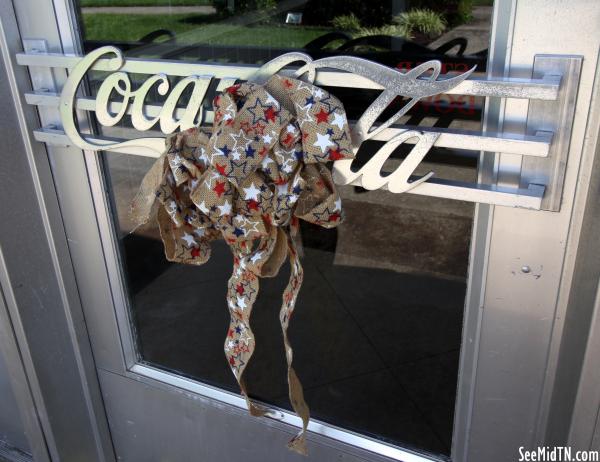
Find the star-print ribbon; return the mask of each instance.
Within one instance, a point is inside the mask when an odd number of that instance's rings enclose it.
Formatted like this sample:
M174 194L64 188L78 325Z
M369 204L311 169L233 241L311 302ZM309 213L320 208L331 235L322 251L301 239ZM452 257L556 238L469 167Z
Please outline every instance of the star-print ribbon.
M306 433L310 412L304 400L302 386L292 366L293 354L287 332L303 277L303 272L294 239L301 219L328 228L337 226L342 220L341 201L336 191L327 162L353 157L350 134L344 109L340 101L324 90L303 81L274 75L265 85L246 83L231 86L213 100L215 116L212 132L208 135L196 127L170 136L166 139L166 150L146 175L132 206L132 217L138 226L156 216L168 261L199 265L210 258L210 241L222 238L229 244L234 257L233 272L228 282L226 298L231 318L225 341L225 354L252 415L263 416L266 410L249 399L242 375L255 349L255 339L250 326L250 315L259 290L259 278L275 276L289 255L291 269L290 279L284 291L280 317L288 369L289 396L293 409L302 418L303 428L288 444L291 449L306 455Z

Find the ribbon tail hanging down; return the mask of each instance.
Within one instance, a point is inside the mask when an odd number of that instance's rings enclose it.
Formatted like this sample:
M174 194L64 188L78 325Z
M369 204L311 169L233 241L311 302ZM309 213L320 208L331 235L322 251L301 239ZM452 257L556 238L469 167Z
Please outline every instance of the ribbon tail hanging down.
M253 251L254 245L253 241L241 241L230 244L234 259L233 272L228 282L227 301L230 314L230 323L224 347L226 357L232 371L237 380L250 412L254 416L263 416L268 410L252 402L248 395L243 373L255 349L255 338L250 326L251 313L259 291L259 276L263 270L267 268L276 272L281 265L282 259L278 243L281 239L281 230L273 227L266 236L258 241L258 246ZM271 268L274 264L276 268Z
M295 219L296 223L292 224L290 232L287 235L287 239L289 258L291 268L289 281L283 295L283 301L280 313L280 320L283 336L285 348L288 371L287 370L290 401L295 412L302 420L303 425L301 431L287 443L290 449L303 455L307 455L306 439L306 435L310 414L308 406L304 399L303 389L299 379L292 366L293 358L293 351L288 336L288 327L303 280L303 270L294 240L293 236L296 232L297 228L297 219Z
M267 410L252 402L249 397L243 376L244 371L255 349L255 342L254 335L250 327L250 315L259 290L259 277L247 268L247 258L241 253L234 253L234 261L233 272L228 283L227 300L231 319L225 342L224 350L230 367L240 387L241 392L246 400L249 412L254 416L263 416Z
M254 335L250 327L250 318L253 305L258 295L259 287L259 274L269 277L275 275L288 254L291 268L289 281L283 295L283 301L279 316L283 334L288 370L289 399L295 412L302 419L303 425L302 430L287 443L289 448L303 455L307 454L306 435L309 418L309 409L304 399L302 386L292 366L293 354L287 332L290 320L303 279L303 271L292 235L277 228L273 237L263 246L252 256L247 254L240 249L232 248L234 252L234 269L228 284L227 298L231 319L225 342L225 353L231 369L237 380L250 412L253 416L264 416L268 410L250 400L244 380L243 373L255 349ZM260 260L251 258L261 254L264 256Z

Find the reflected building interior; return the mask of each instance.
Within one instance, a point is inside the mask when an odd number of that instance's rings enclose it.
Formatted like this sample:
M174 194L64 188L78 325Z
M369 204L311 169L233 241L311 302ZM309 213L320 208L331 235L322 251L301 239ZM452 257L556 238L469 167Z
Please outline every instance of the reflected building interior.
M399 446L443 456L450 454L471 232L474 208L473 204L410 194L393 194L383 190L369 191L354 186L339 186L347 217L339 229L327 230L302 223L301 248L305 277L290 331L296 370L303 384L312 417ZM119 46L127 56L221 64L261 64L285 52L300 50L316 58L343 54L358 56L405 71L433 58L442 61L443 73L463 72L476 65L479 76L485 73L492 6L490 1L331 1L79 0L85 51L109 44ZM115 229L120 239L121 260L140 361L236 393L238 388L221 350L230 319L224 294L232 265L231 253L223 242L214 243L211 260L199 268L166 262L157 227L150 225L134 230L128 214L130 202L154 159L114 153L102 156ZM263 280L251 320L258 346L246 374L249 392L257 399L289 410L284 349L278 318L282 292L289 275L286 264L278 277ZM422 100L399 121L400 125L480 130L483 99L457 95L440 95ZM477 181L477 157L466 151L433 148L415 174L435 172L436 177L467 181ZM379 92L330 87L330 91L343 101L350 119L357 119ZM135 132L127 118L116 126L98 128L103 134L120 138L162 135ZM392 172L402 161L412 147L401 145L386 163L383 171ZM352 169L360 167L382 144L371 141L362 146ZM96 92L103 75L97 72L88 84ZM407 102L399 97L389 109L390 114ZM146 101L159 103L165 99L156 92ZM430 21L413 19L416 11ZM209 108L214 89L204 104Z

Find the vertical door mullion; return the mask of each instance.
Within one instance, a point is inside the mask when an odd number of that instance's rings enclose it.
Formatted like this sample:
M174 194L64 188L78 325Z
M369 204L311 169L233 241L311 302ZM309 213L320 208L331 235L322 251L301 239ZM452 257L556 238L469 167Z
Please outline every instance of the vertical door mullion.
M498 207L489 215L487 234L477 222L474 246L478 246L477 239L489 240L480 288L471 286L463 348L463 372L467 361L474 372L469 376L462 376L460 392L467 386L472 387L470 399L460 398L454 452L456 461L494 461L517 460L519 446L531 449L543 444L548 410L553 385L570 281L574 260L567 252L567 248L576 248L579 230L572 224L577 190L588 188L588 175L578 176L599 44L596 20L600 12L600 5L580 0L567 4L558 0L520 0L505 2L496 0L494 30L498 31L503 19L498 13L514 4L514 15L503 39L492 41L490 67L494 71L506 65L511 77L529 77L535 54L583 55L584 59L560 212L531 211ZM512 127L525 126L528 106L524 101L508 100L497 118ZM521 168L520 161L500 153L495 173L501 183L509 182ZM475 267L483 256L474 253L471 264ZM486 207L478 206L478 215Z

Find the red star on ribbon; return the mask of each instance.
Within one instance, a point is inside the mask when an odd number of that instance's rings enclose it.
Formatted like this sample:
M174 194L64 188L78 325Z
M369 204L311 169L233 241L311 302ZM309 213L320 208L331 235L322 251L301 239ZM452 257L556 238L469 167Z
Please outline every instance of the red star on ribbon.
M215 167L221 175L225 175L225 172L226 166L218 164ZM330 155L331 157L331 154Z
M320 112L316 114L317 122L317 123L321 123L322 122L327 123L328 121L329 115L322 107L320 111Z
M269 107L264 113L265 117L266 120L269 121L273 122L275 121L275 117L277 114L273 107Z
M252 200L247 201L247 204L248 210L258 210L258 207L259 205L257 201L250 199Z
M238 89L240 88L240 84L236 84L236 85L231 86L226 89L226 92L232 95L237 95Z
M236 288L236 292L240 295L243 295L244 293L244 289L242 284L238 284Z
M243 133L248 134L252 129L252 128L249 121L242 121L240 124L240 128L245 132Z
M266 127L266 125L259 122L258 122L253 125L252 126L252 127L255 131L257 135L264 135L264 130Z
M330 149L329 154L329 159L333 161L335 161L343 158L344 157L340 152L338 149Z
M213 189L219 197L225 192L225 182L217 182L214 188Z

